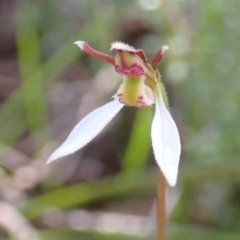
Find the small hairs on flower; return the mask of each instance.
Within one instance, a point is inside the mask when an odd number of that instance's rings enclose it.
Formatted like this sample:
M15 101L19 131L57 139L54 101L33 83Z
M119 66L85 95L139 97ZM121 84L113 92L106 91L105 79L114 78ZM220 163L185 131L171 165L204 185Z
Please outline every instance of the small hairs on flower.
M127 44L120 42L117 41L117 42L112 43L111 46L110 51L115 50L119 50L132 52L136 52L140 51Z

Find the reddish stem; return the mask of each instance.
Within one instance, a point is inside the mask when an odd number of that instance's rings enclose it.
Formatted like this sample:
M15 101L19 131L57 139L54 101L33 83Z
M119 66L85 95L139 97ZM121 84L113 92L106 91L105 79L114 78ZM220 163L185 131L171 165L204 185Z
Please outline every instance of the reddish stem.
M166 181L164 176L162 172L160 170L159 175L158 185L157 200L157 240L165 240L165 233L166 215Z
M163 57L164 52L169 49L168 48L167 46L162 46L160 50L157 54L152 61L152 66L154 70L156 67L161 61Z
M107 54L105 54L94 49L89 45L86 43L84 43L82 51L87 55L94 58L107 62L113 65L115 65L115 61L114 57L111 56Z

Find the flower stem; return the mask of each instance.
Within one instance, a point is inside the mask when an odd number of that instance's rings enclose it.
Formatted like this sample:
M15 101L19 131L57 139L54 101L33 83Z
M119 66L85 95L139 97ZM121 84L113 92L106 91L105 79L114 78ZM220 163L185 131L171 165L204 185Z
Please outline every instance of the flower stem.
M159 171L158 183L157 192L157 240L164 240L165 238L166 218L166 188L167 186L165 177L161 171ZM162 83L160 74L157 72L158 77L159 81L159 86L161 89L161 93L166 107L169 108L167 93L165 89L164 84Z
M165 232L166 214L166 181L164 176L162 172L160 170L158 179L157 196L157 240L164 240L165 238Z

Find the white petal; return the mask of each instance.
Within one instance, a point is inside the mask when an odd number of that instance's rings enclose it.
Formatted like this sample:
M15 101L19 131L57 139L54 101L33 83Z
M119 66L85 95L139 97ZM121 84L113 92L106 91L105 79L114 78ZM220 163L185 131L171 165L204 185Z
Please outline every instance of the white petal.
M77 124L63 144L59 148L55 150L49 158L47 164L59 158L73 153L84 146L94 138L112 119L121 109L124 105L120 103L116 100L114 100L95 110L89 114L84 118Z
M181 148L179 135L178 130L175 123L166 107L165 107L161 92L160 85L159 87L159 83L155 92L155 99L156 103L155 110L155 114L152 125L151 132L152 141L154 154L157 162L166 178L170 186L175 186L177 180L178 168L180 157Z

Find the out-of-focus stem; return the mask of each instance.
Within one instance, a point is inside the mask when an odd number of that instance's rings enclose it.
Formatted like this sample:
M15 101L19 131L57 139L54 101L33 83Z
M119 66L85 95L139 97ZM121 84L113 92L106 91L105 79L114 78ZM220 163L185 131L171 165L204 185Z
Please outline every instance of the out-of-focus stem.
M166 189L167 185L166 180L162 172L160 170L159 172L158 182L157 193L157 240L165 240L166 218ZM161 90L161 93L166 107L169 108L168 98L167 97L167 93L163 84L161 81L161 79L160 74L158 77Z
M165 234L166 216L166 182L165 177L164 177L162 172L160 170L158 179L157 196L157 240L164 240L165 238Z
M113 57L109 55L96 50L86 43L87 42L81 41L77 41L73 44L79 45L77 46L87 55L94 58L107 62L113 65L115 65L115 61L114 57Z

